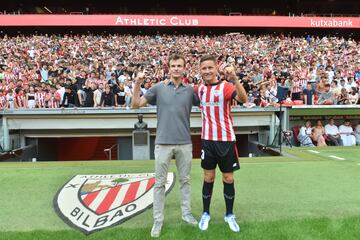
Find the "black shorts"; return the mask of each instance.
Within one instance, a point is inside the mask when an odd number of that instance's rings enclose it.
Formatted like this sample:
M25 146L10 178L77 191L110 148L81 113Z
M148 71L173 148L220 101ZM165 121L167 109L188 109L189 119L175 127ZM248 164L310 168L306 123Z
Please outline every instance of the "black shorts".
M214 141L206 140L202 140L201 161L201 167L206 170L211 170L215 169L218 164L220 171L224 173L233 172L241 168L238 159L238 153L236 145L236 142Z

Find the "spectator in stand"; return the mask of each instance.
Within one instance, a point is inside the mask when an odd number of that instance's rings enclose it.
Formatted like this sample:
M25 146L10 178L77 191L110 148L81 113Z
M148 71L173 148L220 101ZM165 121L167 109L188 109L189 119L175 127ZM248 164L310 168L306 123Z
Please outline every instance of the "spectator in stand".
M358 124L355 129L355 133L356 143L358 145L360 145L360 124Z
M266 89L265 85L262 85L260 88L260 106L262 107L266 107L270 106L269 97L268 99L266 93Z
M24 94L23 89L20 87L19 87L15 89L15 108L20 109L25 109L27 107L26 102L26 98Z
M75 78L76 79L77 97L78 95L79 106L83 106L84 105L84 101L85 95L84 88L87 86L85 85L86 79L86 71L82 70L84 71L81 71L80 75Z
M340 95L338 97L338 104L341 105L346 105L350 104L349 94L348 93L346 89L347 88L342 88L341 91Z
M110 87L112 92L115 93L117 91L118 85L116 78L116 77L115 73L112 73L110 78L107 83L108 83Z
M312 89L312 84L313 83L309 82L306 84L306 88L303 90L304 104L307 105L313 105L314 103L315 96L315 92L313 88Z
M103 91L103 83L99 83L98 87L94 92L94 107L99 107L101 106L100 101L101 103L101 98Z
M84 107L93 107L94 105L94 91L96 90L96 86L94 82L88 82L86 86L83 90L84 92Z
M357 67L354 77L355 81L358 82L360 81L360 64L358 64Z
M55 85L56 89L56 93L58 93L60 97L60 103L62 103L63 98L65 91L65 87L59 82L58 81Z
M125 83L124 92L125 90L125 102L126 108L130 108L131 104L131 102L133 94L133 82L131 80L127 80ZM142 89L140 95L142 96Z
M125 107L126 105L126 100L125 102L126 95L124 86L124 82L119 82L119 87L116 89L115 94L115 98L116 106Z
M4 90L3 91L7 90L7 86L8 87L5 81L6 80L1 79L3 80L0 79L0 90ZM0 74L2 74L1 72Z
M311 127L311 123L308 119L305 123L305 125L301 127L299 133L298 138L300 142L300 146L314 147L314 145L311 138L313 128Z
M4 90L2 89L0 89L0 108L1 110L5 109L7 101L6 99L6 95L4 94Z
M292 93L292 90L294 86L294 82L292 78L293 77L289 77L285 80L284 87L289 89L290 95L291 97Z
M355 132L354 131L351 125L350 120L346 119L345 119L344 123L339 127L339 132L341 137L342 143L343 141L343 146L355 146L356 144Z
M352 87L356 87L356 82L355 82L353 77L348 77L347 80L347 84L346 85L349 92L350 92Z
M329 141L336 146L343 146L343 144L338 127L335 124L335 122L334 118L330 118L329 121L329 123L325 125L325 133L328 140Z
M278 106L278 102L279 102L278 98L275 96L277 96L277 92L276 83L272 82L270 83L268 83L264 86L266 86L266 90L265 95L268 100L270 106Z
M44 64L41 70L40 71L41 78L41 82L48 82L49 76L48 65Z
M115 96L113 92L112 93L111 88L108 83L105 86L105 90L102 94L100 104L101 107L114 107L115 105Z
M316 91L318 95L323 94L321 93L325 92L325 86L327 83L325 78L323 76L318 83L316 85Z
M117 64L116 68L114 72L115 74L115 78L118 80L120 80L120 76L124 75L123 74L123 64Z
M291 90L291 97L292 101L299 100L301 100L301 96L302 88L301 82L299 78L300 77L295 76L293 82L293 84Z
M325 128L324 128L322 123L321 120L317 120L316 123L315 127L312 129L311 138L313 141L315 145L315 142L317 146L320 147L327 146L324 136L325 134Z
M348 96L350 104L354 104L353 105L358 103L359 99L359 95L358 90L356 87L351 87L351 88L350 92Z
M29 88L29 92L27 93L26 94L26 104L30 110L31 109L32 109L36 107L35 94L35 90L34 86L30 86Z
M43 87L39 86L38 85L37 90L35 93L35 97L36 107L39 108L44 108L46 107L45 100L47 92L44 89L43 91Z
M15 96L12 89L9 89L7 94L6 97L6 102L7 100L5 108L8 109L15 109Z
M341 88L338 87L338 82L336 80L332 80L331 83L330 92L331 90L334 94L337 99L341 93Z
M318 100L318 104L321 105L332 105L337 103L337 100L333 92L330 91L330 84L326 83L328 84L325 84L325 91L321 93Z
M45 101L47 108L59 108L60 106L60 102L61 96L56 91L56 89L54 85L50 86L50 90L48 94L46 96Z
M350 89L349 87L346 83L345 79L343 78L341 78L340 83L339 89L340 88L341 89L345 88L348 93Z
M74 108L76 107L76 94L72 89L70 85L66 85L65 88L65 92L63 96L63 99L60 106L63 108L69 108L67 107Z

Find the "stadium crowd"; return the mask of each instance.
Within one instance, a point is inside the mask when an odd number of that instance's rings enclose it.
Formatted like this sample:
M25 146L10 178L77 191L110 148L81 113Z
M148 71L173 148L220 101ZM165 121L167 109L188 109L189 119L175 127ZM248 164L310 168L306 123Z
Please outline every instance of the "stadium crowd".
M355 40L336 37L297 37L264 35L256 36L234 33L214 36L202 35L154 35L150 36L132 35L41 35L9 37L5 35L0 41L0 46L3 50L0 56L0 108L13 109L36 108L83 107L130 107L134 77L138 71L146 71L147 79L142 87L142 93L158 82L164 80L168 74L167 57L173 53L180 53L187 58L187 71L183 79L184 83L195 85L201 81L198 69L199 59L203 54L215 54L218 58L221 78L223 68L228 64L236 65L237 73L249 96L249 101L244 107L256 107L277 106L279 101L277 90L284 92L284 99L280 99L286 104L359 104L360 60L360 46Z

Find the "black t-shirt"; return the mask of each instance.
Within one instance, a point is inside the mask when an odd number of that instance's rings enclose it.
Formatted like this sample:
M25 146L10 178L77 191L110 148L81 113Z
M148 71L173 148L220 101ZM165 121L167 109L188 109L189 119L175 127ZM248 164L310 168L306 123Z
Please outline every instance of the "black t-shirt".
M251 85L250 87L248 80L242 80L242 83L244 88L247 94L251 89Z
M117 99L117 104L120 105L124 105L125 103L125 93L124 89L123 89L118 88L114 90L115 95L116 93Z
M94 105L93 97L94 93L93 95L93 90L90 88L84 88L85 96L84 103L84 107L93 107Z
M307 96L307 102L304 104L309 105L313 105L312 98L312 97L315 93L315 91L313 89L309 90L308 89L304 89L303 92L303 94Z
M101 106L103 102L105 107L110 106L114 106L115 104L115 100L114 93L110 91L109 93L103 92L101 98Z
M115 72L116 79L117 79L123 74L123 70L116 69Z
M76 81L77 88L78 90L83 89L84 84L85 86L86 79L81 77L76 77L77 83Z
M66 92L64 93L63 100L61 105L66 107L70 104L71 104L75 105L76 103L76 93L73 91L69 92L71 93Z

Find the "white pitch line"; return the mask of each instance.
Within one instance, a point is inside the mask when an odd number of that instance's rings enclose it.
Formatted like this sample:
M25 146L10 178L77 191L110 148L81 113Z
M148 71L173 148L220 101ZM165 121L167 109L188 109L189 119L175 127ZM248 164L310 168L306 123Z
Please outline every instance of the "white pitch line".
M319 154L320 152L313 150L306 150L313 153Z
M332 155L331 155L328 157L334 158L340 160L346 160L343 158L339 157Z

